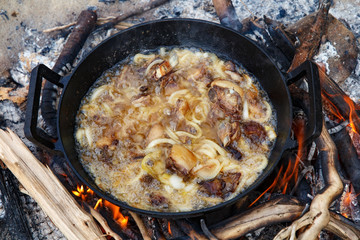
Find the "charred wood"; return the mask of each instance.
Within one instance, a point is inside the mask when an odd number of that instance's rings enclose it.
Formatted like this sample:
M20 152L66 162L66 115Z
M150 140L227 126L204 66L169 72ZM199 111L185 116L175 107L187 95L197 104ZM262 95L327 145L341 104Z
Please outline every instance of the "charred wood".
M337 133L333 134L333 139L338 149L339 157L341 161L341 163L345 170L356 192L356 193L360 193L360 159L358 158L356 150L353 145L350 137L345 127L342 130ZM358 195L358 200L360 200L360 198Z
M164 235L160 232L160 228L159 224L156 219L152 217L143 216L141 217L147 231L147 233L150 237L151 239L158 240L165 240L165 239Z
M70 35L60 55L52 70L62 75L63 75L69 72L72 68L72 64L92 30L94 29L96 23L97 17L96 13L94 11L86 10L81 12L78 19L73 31ZM46 125L46 129L51 137L56 138L56 100L58 96L58 91L56 87L53 83L46 81L42 92L41 113L44 119Z
M122 229L119 224L119 223L116 222L113 217L113 213L107 209L105 208L100 208L98 211L100 215L104 218L108 225L111 230L117 234L123 239L139 240L142 239L141 233L138 232L136 228L136 230L132 228L128 225L126 228Z
M179 228L175 222L176 221L168 219L162 218L158 218L157 220L159 223L159 225L163 234L166 239L175 239L184 235L184 234Z
M202 240L206 240L208 239L206 235L204 234L194 226L188 221L185 219L178 219L180 220L175 220L175 221L178 226L187 236L180 239L193 239Z
M144 240L149 240L151 239L147 232L146 228L143 221L142 220L137 214L133 212L129 212L136 223L136 224L139 229L142 236Z
M340 88L336 82L332 80L329 76L327 76L323 69L319 67L319 71L320 83L322 90L322 96L324 100L329 102L331 105L335 106L339 113L343 118L351 121L353 126L357 132L360 132L360 114L356 111L355 106L356 106L352 99Z
M331 0L323 0L321 4L320 8L317 13L316 17L311 28L306 30L300 45L296 50L292 63L288 70L290 72L299 66L304 62L311 59L316 53L320 44L321 39L326 30L327 18L328 14L331 4Z
M286 32L279 30L284 27L279 23L269 19L265 17L263 18L252 17L242 20L243 28L241 33L247 36L252 36L256 38L258 44L265 49L272 60L277 63L278 67L284 72L288 69L291 64L291 59L293 58L295 50L292 46L292 42L288 42L289 39L287 35L282 35ZM278 42L280 38L282 42Z
M29 228L21 201L21 194L18 188L18 184L16 180L9 170L5 170L0 168L0 239L33 239L31 232Z
M234 7L231 0L213 0L213 2L217 15L219 18L221 24L227 27L233 28L234 30L242 32L242 27L243 27L239 20Z

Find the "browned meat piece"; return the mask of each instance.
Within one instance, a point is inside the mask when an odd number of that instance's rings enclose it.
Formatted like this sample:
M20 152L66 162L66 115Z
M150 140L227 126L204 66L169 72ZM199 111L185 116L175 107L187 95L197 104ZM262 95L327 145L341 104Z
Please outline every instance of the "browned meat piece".
M242 99L238 92L235 91L231 89L219 87L215 85L209 90L208 95L211 102L219 105L221 109L223 109L226 115L230 115L236 119L241 119L242 105L243 104Z
M220 140L224 147L228 146L231 142L238 140L241 134L240 125L240 123L239 122L235 122L231 123L227 121L223 121L219 123L217 127L217 134Z
M150 188L159 188L160 182L156 179L150 175L148 174L145 175L140 178L141 185L143 185L143 187Z
M137 104L141 105L146 106L150 105L152 101L151 98L151 96L149 95L144 96L143 94L141 94L134 96L132 99L132 104Z
M172 161L174 167L184 175L188 175L192 168L196 165L197 161L197 160L194 154L189 150L183 146L182 145L174 144L172 148L170 154L170 158Z
M229 145L231 146L226 147L226 150L231 153L232 157L237 160L241 160L242 156L242 154L238 148L234 146L233 146Z
M266 131L262 125L256 122L252 121L250 122L246 122L242 124L242 129L244 134L247 138L251 140L251 142L256 144L260 143L265 140L266 136Z
M178 77L176 74L172 73L167 75L162 78L160 86L165 95L168 96L172 94L174 92L180 89L177 82L178 82Z
M148 174L146 174L140 178L141 183L144 183L145 185L149 185L156 179L154 178L150 175Z
M204 182L201 184L203 188L204 191L205 189L205 193L206 193L211 196L215 195L220 197L223 195L222 191L226 185L224 181L221 179L215 178L217 179L212 179L214 180Z
M229 194L234 192L239 183L240 177L241 177L241 173L227 173L224 175L218 176L218 177L212 180L203 182L201 183L203 191L210 196L218 196L224 198Z
M149 200L152 206L154 206L164 208L168 208L169 204L168 200L163 196L159 194L153 193L151 193L149 197Z
M207 85L209 85L212 81L213 79L211 74L207 71L205 66L203 64L196 67L187 70L187 75L186 77L188 81L197 81L205 83Z
M218 104L211 104L210 110L208 115L208 119L209 121L212 125L213 126L220 120L225 118L226 116L224 112L219 106Z
M239 183L240 177L241 177L241 173L226 173L222 178L222 179L225 183L224 189L222 191L224 195L228 193L233 193L236 189Z

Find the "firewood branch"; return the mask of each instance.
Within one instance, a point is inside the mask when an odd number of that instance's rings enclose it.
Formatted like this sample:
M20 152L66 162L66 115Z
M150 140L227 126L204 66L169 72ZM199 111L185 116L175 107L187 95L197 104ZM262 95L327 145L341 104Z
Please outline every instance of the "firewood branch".
M101 231L91 215L84 210L79 205L52 172L49 168L43 165L35 157L19 138L17 135L10 130L7 132L0 130L0 158L26 189L29 194L39 205L64 235L69 239L90 240L101 239L105 239Z
M316 143L320 151L319 156L322 162L325 181L327 185L323 191L317 194L311 203L310 210L302 217L292 223L292 225L280 231L274 239L276 240L285 239L294 235L296 231L308 225L308 228L299 237L300 240L305 239L316 239L320 232L322 230L330 223L330 216L329 207L334 200L340 195L343 189L343 184L335 167L336 158L338 156L336 147L328 132L324 121L321 134L316 141Z
M211 232L219 239L233 239L244 235L249 232L265 226L276 224L276 223L293 221L300 216L304 208L304 206L300 204L300 202L293 198L289 198L284 195L284 196L271 200L255 208L249 210L243 214L238 215L231 218L222 222L211 228Z

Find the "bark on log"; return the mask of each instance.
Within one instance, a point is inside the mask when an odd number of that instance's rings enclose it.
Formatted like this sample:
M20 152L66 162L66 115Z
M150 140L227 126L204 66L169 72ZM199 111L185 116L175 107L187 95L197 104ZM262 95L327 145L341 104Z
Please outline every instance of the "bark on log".
M73 240L80 239L86 240L105 239L101 231L90 214L89 214L82 209L70 194L51 171L50 169L41 164L24 144L15 133L10 130L7 132L0 130L0 158L17 178L29 193L32 198L36 201L53 222L66 237Z
M290 72L299 66L305 61L310 59L314 56L317 51L320 44L321 38L325 32L328 13L331 5L331 0L324 0L321 5L319 11L318 11L314 22L311 28L307 30L306 34L305 34L300 46L296 50L296 52L291 66L289 67L288 72Z
M281 197L269 201L257 207L237 216L228 219L210 228L211 232L219 239L233 239L242 236L247 233L251 231L255 230L259 228L283 222L289 222L294 220L300 216L304 208L304 206L300 204L300 202L293 198L286 197Z
M343 129L333 135L333 138L336 145L338 149L340 159L343 167L344 167L345 171L349 178L354 188L356 193L360 193L360 159L359 159L355 148L354 147L350 137L345 127ZM360 195L358 195L358 200L360 200Z
M239 20L234 7L231 0L213 0L213 3L221 24L227 27L233 28L233 29L241 32L243 27Z
M327 76L323 69L319 67L319 73L320 83L322 90L322 98L326 101L331 102L336 107L340 114L344 119L351 120L353 128L360 134L360 117L356 110L355 104L349 96L340 88L336 82L332 80L329 76Z

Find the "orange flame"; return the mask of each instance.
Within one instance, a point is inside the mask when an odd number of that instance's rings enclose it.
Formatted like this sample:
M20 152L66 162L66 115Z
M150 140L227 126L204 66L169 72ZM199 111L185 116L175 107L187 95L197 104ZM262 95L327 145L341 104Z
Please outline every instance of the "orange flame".
M102 205L102 198L98 199L98 200L96 204L95 203L94 210L95 210L100 206L98 205Z
M128 218L130 217L126 216L124 217L120 211L120 207L117 206L105 200L103 202L105 207L107 207L112 211L114 220L120 225L123 229L126 228L128 222Z
M83 202L84 200L85 202L87 195L85 192L84 187L82 184L81 186L77 185L77 189L76 191L72 191L72 193L76 196L81 198Z
M126 228L128 221L129 216L123 216L120 211L120 207L117 206L101 198L99 198L94 207L95 211L99 206L104 206L108 208L112 211L113 217L113 218L123 229ZM94 192L89 188L84 189L84 187L82 184L81 186L77 185L77 189L71 192L75 195L75 196L80 197L83 202L87 201L86 200L89 195L94 195Z
M249 206L250 207L256 203L264 194L268 192L272 192L276 189L282 189L282 194L286 194L289 182L291 182L292 179L296 180L298 178L299 166L300 161L302 156L303 144L304 135L305 129L305 125L301 124L295 128L294 131L296 137L299 143L299 144L295 161L295 163L292 162L294 161L289 161L289 162L286 169L284 173L283 174L284 165L281 166L278 173L273 182L256 200L252 202Z
M340 212L344 217L349 218L351 214L351 210L352 200L357 197L354 193L354 190L351 184L350 185L350 186L346 188L345 187L346 191L344 194L341 199L340 208Z
M349 120L349 126L351 127L352 131L353 131L358 134L360 133L356 130L356 128L354 124L354 118L358 118L357 113L356 115L356 110L358 110L354 104L354 102L350 99L351 98L347 96L345 97L344 98L344 99L348 105L350 109Z
M349 96L345 94L341 94L337 95L328 93L327 92L323 90L321 95L330 105L332 109L330 109L331 113L340 120L343 121L345 120L343 116L342 116L337 108L329 99L329 97L339 97L344 99L344 100L347 104L349 108L349 125L353 131L359 134L356 127L354 123L355 122L359 123L360 121L360 120L355 110L359 110L360 108L356 106ZM324 67L325 66L319 66L319 71L320 79L324 78L328 78L328 77L325 72Z
M172 234L170 221L168 221L168 231L171 236Z

